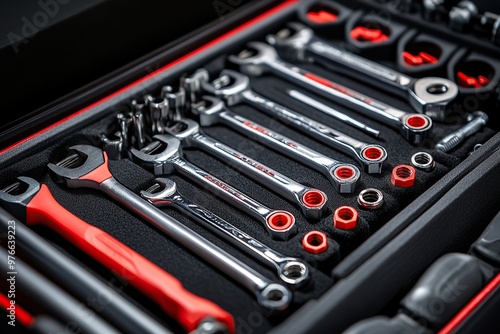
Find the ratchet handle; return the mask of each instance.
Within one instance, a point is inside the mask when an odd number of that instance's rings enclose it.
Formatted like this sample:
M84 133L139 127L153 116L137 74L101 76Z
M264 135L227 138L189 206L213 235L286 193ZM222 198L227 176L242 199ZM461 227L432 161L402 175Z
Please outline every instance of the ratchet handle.
M180 281L107 233L87 223L67 210L56 201L46 185L41 185L40 191L34 196L27 206L26 213L26 225L41 224L51 228L107 267L127 279L130 283L159 304L165 312L173 317L189 331L195 330L200 323L210 317L215 318L225 323L231 331L234 325L231 315L226 312L212 302L197 296L184 289Z

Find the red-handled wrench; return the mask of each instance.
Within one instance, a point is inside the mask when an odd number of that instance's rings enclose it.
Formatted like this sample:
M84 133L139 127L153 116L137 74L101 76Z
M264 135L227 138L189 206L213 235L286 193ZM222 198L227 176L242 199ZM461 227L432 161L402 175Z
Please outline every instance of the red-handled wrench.
M107 233L85 222L67 210L57 202L46 185L41 185L33 179L26 177L19 177L17 182L0 192L0 202L17 217L25 221L28 226L39 224L46 226L55 231L110 269L114 271L124 278L132 285L159 304L166 313L176 319L189 332L198 330L206 332L207 328L223 329L234 332L234 323L231 315L212 302L195 295L186 290L177 279Z

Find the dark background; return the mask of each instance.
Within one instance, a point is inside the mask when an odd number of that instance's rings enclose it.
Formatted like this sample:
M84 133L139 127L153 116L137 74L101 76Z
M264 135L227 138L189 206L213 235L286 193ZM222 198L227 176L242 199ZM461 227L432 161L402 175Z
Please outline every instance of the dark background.
M200 28L207 25L213 25L227 20L244 9L267 1L231 0L190 0L176 1L147 0L143 1L119 0L35 0L29 1L5 0L0 2L0 104L2 108L2 119L0 123L0 140L3 144L15 134L19 140L29 124L21 122L30 119L39 125L46 125L63 116L53 111L44 116L57 99L94 82L89 88L98 84L95 80L111 74L118 69L123 73L124 66L131 67L149 54L163 50L174 41L201 33ZM32 119L35 115L44 120L37 122ZM101 97L110 92L102 90ZM110 91L118 87L109 87Z

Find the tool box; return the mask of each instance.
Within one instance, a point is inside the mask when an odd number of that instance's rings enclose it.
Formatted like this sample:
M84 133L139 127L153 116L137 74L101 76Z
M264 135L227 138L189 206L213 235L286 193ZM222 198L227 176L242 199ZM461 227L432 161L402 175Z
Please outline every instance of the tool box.
M0 157L0 215L2 219L2 304L7 311L2 323L7 332L71 330L83 332L314 333L444 333L499 332L500 287L500 220L496 216L500 210L500 120L498 116L500 63L500 7L488 1L379 1L373 0L295 1L257 1L235 9L242 2L213 1L221 20L138 61L37 111L26 124L3 128Z

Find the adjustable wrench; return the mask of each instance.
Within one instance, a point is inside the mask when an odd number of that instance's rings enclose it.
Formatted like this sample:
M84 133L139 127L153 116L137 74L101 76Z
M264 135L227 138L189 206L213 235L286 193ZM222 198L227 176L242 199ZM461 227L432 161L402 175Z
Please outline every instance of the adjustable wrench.
M229 242L240 248L243 251L263 262L275 268L280 279L285 283L297 287L306 283L309 278L309 269L307 264L298 258L287 257L270 248L208 210L194 203L180 193L177 189L176 183L169 179L161 178L157 178L155 184L146 191L141 191L141 196L157 207L168 206L173 206L179 209L198 222L214 231Z
M283 285L271 281L231 255L149 203L118 182L109 171L107 154L98 148L88 145L77 145L70 148L76 152L57 164L50 163L48 166L59 182L66 184L69 188L90 188L100 190L136 214L180 243L251 291L256 297L258 302L262 307L277 311L286 309L291 301L292 297L291 291Z
M350 164L343 163L326 156L312 149L290 139L274 131L236 114L226 108L223 102L218 98L211 96L205 96L203 104L196 108L196 112L200 118L200 125L205 126L209 126L221 122L258 140L264 144L281 152L324 174L334 186L337 192L342 193L353 193L360 176L360 172L358 168Z
M381 173L383 163L387 157L387 152L382 146L365 143L348 136L343 133L306 117L263 97L251 90L250 85L250 81L248 77L238 72L227 70L222 70L221 77L226 77L230 80L216 80L214 84L203 79L199 86L210 94L220 97L230 106L243 102L255 107L272 116L276 117L300 130L309 134L338 150L343 152L354 158L358 161L365 171L369 173Z
M247 156L226 145L219 142L212 138L202 134L198 123L190 119L183 119L176 125L165 129L166 132L179 138L184 145L198 147L216 156L242 171L247 172L250 177L259 182L264 186L273 190L297 204L306 218L316 220L320 220L327 210L327 195L321 191L307 187Z
M410 113L397 109L377 100L309 72L296 66L281 60L273 47L267 44L259 42L252 42L248 44L249 48L241 52L238 56L232 55L229 58L233 63L238 64L242 72L249 75L257 76L269 71L281 77L305 88L310 89L329 98L331 98L387 125L399 130L405 139L412 143L417 144L421 142L428 134L432 128L432 120L426 115Z
M111 270L123 276L130 283L160 305L164 311L178 321L187 331L192 331L203 326L208 321L218 328L222 326L232 331L234 325L232 316L215 304L191 293L183 287L177 279L130 248L105 232L87 223L71 213L57 202L46 185L40 185L35 179L20 176L17 182L0 191L0 203L14 215L23 221L29 226L39 224L46 226L55 231Z
M447 79L436 77L428 77L417 79L405 75L328 43L315 36L313 30L300 23L289 23L286 28L274 35L268 37L268 42L276 47L278 51L287 59L298 61L313 61L345 70L344 72L349 75L362 75L364 80L371 80L371 84L408 99L409 103L417 112L422 113L441 121L445 119L446 109L458 94L458 88L455 83Z
M154 137L155 141L150 144L140 151L135 149L130 150L135 161L146 167L153 167L153 171L156 176L166 175L170 174L175 170L201 185L212 189L215 194L253 217L263 224L267 231L273 239L282 240L287 240L293 235L297 233L297 227L295 224L295 218L290 212L274 210L267 207L205 171L184 159L179 139L166 135L158 135Z

